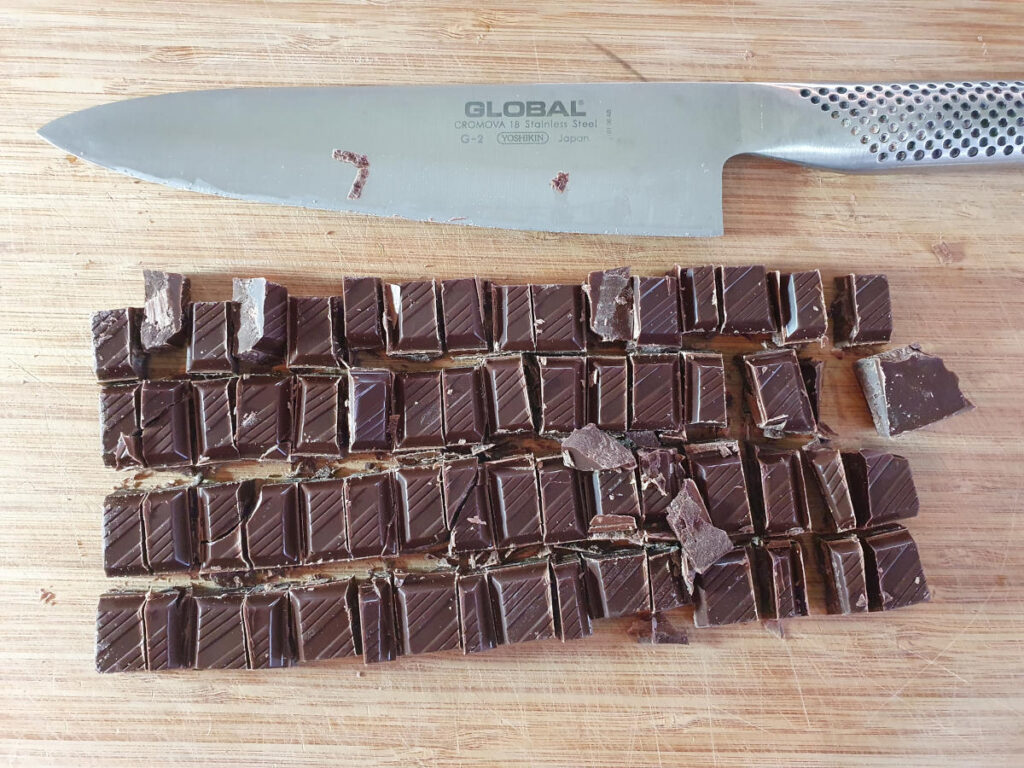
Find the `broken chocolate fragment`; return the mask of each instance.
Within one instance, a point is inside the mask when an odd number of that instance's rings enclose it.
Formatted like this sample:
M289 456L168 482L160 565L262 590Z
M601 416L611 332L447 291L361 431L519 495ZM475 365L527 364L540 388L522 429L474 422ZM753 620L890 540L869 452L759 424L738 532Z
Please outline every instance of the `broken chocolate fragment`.
M537 467L544 537L544 544L552 544L586 540L590 513L586 501L580 473L570 468L559 458L539 460Z
M190 281L185 275L145 269L144 274L145 295L144 314L141 326L140 337L142 346L147 352L183 346L188 332L188 315L190 299Z
M492 594L492 607L500 644L511 644L555 637L555 627L549 563L545 560L538 562L525 562L488 570Z
M246 593L242 610L249 669L264 669L290 667L293 661L290 637L289 614L289 600L287 592L270 590Z
M857 524L851 494L844 467L839 450L832 447L812 443L803 447L802 452L805 460L814 478L825 503L829 516L825 523L828 530L840 532L855 528Z
M252 510L244 524L245 548L249 565L253 568L278 567L297 565L301 560L300 537L300 520L298 502L297 483L264 483L261 487Z
M687 476L685 457L676 449L668 448L645 448L636 450L639 466L641 499L643 526L648 533L662 532L667 528L666 515L670 504L679 492L684 478Z
M290 369L336 369L342 367L343 353L340 336L340 297L288 297L288 345L287 364Z
M239 456L235 441L234 407L236 379L214 379L192 381L194 428L196 453L195 462L200 465L237 460Z
M771 540L760 546L751 547L750 552L756 574L759 602L759 612L762 617L773 619L781 619L808 615L806 591L806 580L802 548L797 540Z
M442 347L438 321L436 284L432 279L402 283L385 283L382 288L388 323L385 325L387 353L390 356L436 357L441 355Z
M842 458L859 527L867 528L905 518L915 517L919 510L919 500L908 461L905 457L878 451L866 449L854 452L842 452Z
M867 611L869 606L866 583L864 552L859 539L853 535L820 537L821 569L824 580L827 612L831 614L847 614Z
M194 509L194 500L192 488L172 488L161 491L149 491L142 504L142 517L145 534L146 562L150 571L155 573L189 571L196 565L196 535L193 527Z
M628 383L627 357L589 357L588 362L588 395L589 419L601 429L622 432L627 429L628 401L629 388Z
M582 352L586 347L582 288L578 285L530 285L532 299L535 347L538 352L550 353L561 352Z
M390 370L370 369L351 369L349 373L348 394L349 450L353 452L382 451L390 450L391 445L391 421L394 374Z
M777 328L768 286L767 273L762 265L735 267L721 266L717 268L718 288L722 322L720 332L727 335L740 335L757 337L770 335L776 332Z
M492 649L498 644L492 609L492 599L489 582L486 573L461 573L457 580L457 592L461 646L464 653L476 653Z
M398 654L398 648L395 616L394 589L389 575L375 577L358 585L358 602L361 643L364 662L368 664L394 660Z
M316 482L308 481L300 483L302 520L304 532L304 553L303 562L311 564L321 562L346 559L351 556L347 542L344 479L338 478Z
M401 652L408 655L458 649L460 645L460 634L457 604L456 579L454 572L435 572L419 574L400 574L395 576L395 591Z
M696 582L694 622L697 627L704 627L754 621L758 619L758 614L751 568L747 552L742 548L736 548L708 567L698 578Z
M631 469L636 468L636 460L632 452L610 434L603 431L593 424L589 424L574 431L561 441L563 457L568 466L580 471Z
M521 357L490 358L484 362L484 370L489 409L489 422L493 434L506 434L533 431L533 422L523 361Z
M532 351L536 348L533 311L530 287L526 285L491 285L491 299L494 347L499 352Z
M288 292L284 287L263 278L233 278L233 300L238 306L238 325L236 329L234 353L239 360L253 366L274 366L284 361L287 344L288 307Z
M187 351L186 370L188 374L230 374L236 370L236 361L232 351L235 319L238 311L238 306L232 302L196 302L191 305L191 316L192 328Z
M685 559L683 575L689 585L693 583L693 573L702 573L732 548L732 544L727 533L716 526L713 521L693 479L686 478L681 481L679 493L674 497L667 509L667 524L674 533L681 546L682 554Z
M402 467L395 471L395 487L399 504L399 536L400 548L403 553L437 548L448 542L449 532L445 522L445 507L443 498L440 466Z
M120 468L116 457L118 443L124 435L125 440L139 439L139 422L138 401L141 385L137 384L105 386L100 391L100 408L101 453L105 465ZM130 460L124 466L132 465Z
M441 371L441 385L444 439L444 443L449 446L478 444L483 442L487 435L487 417L482 376L479 367L471 368L448 368Z
M295 376L293 383L293 430L290 456L295 457L318 456L339 458L343 455L345 442L342 417L340 410L342 379L337 377L313 376Z
M190 383L186 381L163 380L142 382L140 395L141 446L146 465L150 467L183 467L192 465L191 406L191 392Z
M344 277L343 282L343 306L345 341L349 350L368 351L379 351L384 349L384 335L382 327L381 280L375 277Z
M495 535L495 544L499 547L523 546L541 544L543 540L539 493L534 462L532 456L521 456L485 463L483 467L488 483L489 500Z
M849 274L835 278L836 297L831 307L834 325L834 342L836 347L844 347L888 342L892 336L893 322L888 281L884 274L863 275Z
M146 595L139 593L107 593L100 598L97 610L96 633L96 670L101 673L131 672L146 669L143 609Z
M685 421L687 425L715 427L723 428L727 426L728 418L724 363L721 354L710 352L684 352L683 357L684 362L685 408Z
M217 594L198 595L194 598L195 610L195 625L193 669L246 669L247 657L244 627L242 617L244 592L226 592Z
M648 550L648 568L650 580L651 596L650 611L655 612L663 612L692 603L692 598L684 582L680 548L675 547Z
M395 397L397 414L399 418L396 448L405 449L440 448L445 444L442 421L442 371L435 370L406 372L399 373L396 379Z
M94 367L97 379L102 382L113 382L144 378L147 370L147 358L141 346L140 335L140 328L142 321L142 310L135 308L128 308L95 312L92 316L92 324Z
M732 536L753 533L753 527L743 466L738 443L734 441L720 441L709 443L687 445L686 450L690 465L690 472L706 501L710 518L714 525Z
M931 596L922 567L916 544L907 530L901 526L896 526L891 529L867 533L862 539L865 556L869 602L871 610L889 610L929 601Z
M198 486L197 491L198 525L200 552L200 567L202 571L221 570L246 570L249 566L244 556L244 522L249 516L253 504L254 488L252 481L243 481L206 486Z
M756 426L770 439L795 434L813 434L818 428L796 353L791 349L776 349L746 355L742 357L751 412Z
M355 606L351 579L301 587L292 587L289 591L291 624L298 660L303 663L353 656L357 654L354 630Z
M585 638L593 633L583 575L583 569L578 556L561 562L556 562L551 565L557 601L557 627L558 635L562 641Z
M748 444L752 482L751 489L758 502L758 531L769 536L798 534L807 530L810 526L805 484L799 451L774 449L761 445Z
M713 335L721 325L715 269L712 265L684 269L676 267L681 297L682 321L682 331L687 334Z
M622 267L603 271L591 272L583 289L589 300L589 314L590 328L602 342L621 342L632 341L634 337L634 301L633 286L629 267Z
M353 558L391 556L397 555L397 508L394 502L394 492L391 473L379 473L346 477L346 527L350 553Z
M775 295L779 327L774 339L777 344L799 344L813 342L824 343L827 337L827 315L821 275L819 269L801 272L789 273L769 272Z
M683 420L683 399L680 363L678 355L658 355L642 356L638 355L630 357L632 384L630 388L631 400L630 430L676 431L681 427Z
M479 278L448 279L441 282L440 295L444 333L444 346L449 353L469 353L486 352L490 346L483 284Z
M627 514L598 513L591 517L587 529L587 534L590 539L619 539L628 538L638 531L637 517Z
M568 433L583 426L586 419L586 365L584 357L537 357L537 365L539 384L539 401L540 432L545 435Z
M586 553L582 555L585 574L586 592L589 598L591 614L596 618L614 618L651 610L649 574L647 568L647 555L644 549L621 549L611 553L602 555Z
M291 378L279 378L268 376L244 376L237 381L235 411L235 443L240 457L264 460L285 460L291 452Z

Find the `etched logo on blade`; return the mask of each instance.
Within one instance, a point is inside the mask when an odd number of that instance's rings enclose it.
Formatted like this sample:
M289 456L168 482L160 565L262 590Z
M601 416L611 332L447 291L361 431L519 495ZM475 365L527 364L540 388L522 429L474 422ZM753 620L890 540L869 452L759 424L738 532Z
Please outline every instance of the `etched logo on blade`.
M582 100L570 100L567 105L562 100L546 101L538 100L534 101L509 101L499 104L492 101L467 101L464 108L465 116L470 118L491 117L547 117L554 116L577 117L585 117L587 113L582 107Z
M508 145L535 145L546 144L549 139L549 135L545 132L502 132L497 134L497 140L499 144Z

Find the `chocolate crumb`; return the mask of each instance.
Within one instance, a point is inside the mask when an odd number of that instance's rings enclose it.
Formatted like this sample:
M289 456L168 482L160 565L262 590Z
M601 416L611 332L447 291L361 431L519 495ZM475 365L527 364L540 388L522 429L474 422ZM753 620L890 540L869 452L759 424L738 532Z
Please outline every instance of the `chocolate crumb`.
M360 198L364 187L368 177L370 164L367 155L360 155L350 151L346 150L335 149L331 156L338 161L354 165L357 169L356 175L348 194L348 199L353 200Z
M569 174L565 172L559 171L551 181L551 185L558 193L564 193L566 189L569 179Z

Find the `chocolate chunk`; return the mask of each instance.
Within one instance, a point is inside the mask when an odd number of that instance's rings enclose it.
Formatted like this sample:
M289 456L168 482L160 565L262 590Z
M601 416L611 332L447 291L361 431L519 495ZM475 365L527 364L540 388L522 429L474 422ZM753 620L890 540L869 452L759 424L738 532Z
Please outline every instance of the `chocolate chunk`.
M575 430L561 442L563 456L567 465L579 471L589 471L609 469L632 469L636 467L636 461L632 452L610 434L599 429L593 424L589 424L579 429Z
M244 627L242 619L243 592L227 592L218 594L200 595L195 596L195 633L193 667L197 669L244 669L247 665L247 657Z
M399 418L396 449L440 448L445 444L442 421L442 408L441 371L400 372L396 379L396 408Z
M662 277L635 277L633 290L636 298L635 315L635 328L637 346L668 349L679 349L682 341L682 328L680 320L679 295L678 279L672 275Z
M450 550L452 554L458 554L493 549L494 543L487 493L479 463L474 458L446 461L442 470L445 505L446 524L451 531Z
M394 375L390 370L351 369L349 373L348 394L349 450L353 452L382 451L390 450L391 445L391 431L392 395Z
M542 543L543 539L539 496L535 466L532 456L523 456L485 463L483 467L487 478L489 500L495 531L495 544L499 547L524 546Z
M583 289L589 300L590 329L604 342L619 342L632 341L634 337L634 295L629 266L603 271L596 271L589 274L587 283Z
M356 610L351 579L346 579L302 587L292 587L289 592L291 631L295 644L297 657L300 663L306 663L357 655L354 630L354 621Z
M140 336L142 347L147 351L160 350L183 346L188 332L188 314L190 299L190 281L185 275L146 269L144 273L145 294L144 317L141 325Z
M677 272L681 298L682 320L682 331L687 334L701 334L709 336L714 334L721 324L714 266L701 266L684 269L677 267Z
M95 312L92 316L92 323L94 370L98 381L111 382L145 378L147 370L147 358L141 347L140 336L140 326L142 322L142 310L135 308L128 308Z
M342 366L343 352L340 340L340 299L336 297L288 297L288 339L287 364L290 369L336 369Z
M440 467L403 467L395 471L395 487L398 495L400 520L399 535L400 548L403 553L407 552L434 549L448 541L449 532L445 522L445 507L443 498Z
M806 592L806 581L802 549L797 540L775 540L766 542L763 546L751 547L750 554L755 569L759 600L759 614L765 618L782 619L808 615Z
M728 419L724 363L721 353L685 352L683 356L684 363L685 405L685 423L690 425L726 428Z
M753 266L731 267L723 266L717 268L718 287L722 321L720 332L727 335L764 336L775 333L777 329L769 291L766 271L764 266Z
M408 655L458 649L460 645L460 635L455 578L455 572L436 572L432 573L395 575L395 588L401 652Z
M592 473L593 479L593 501L596 516L626 515L639 522L641 511L635 469L624 470L603 470Z
M322 481L309 481L300 483L302 519L303 523L305 552L303 560L307 563L315 563L346 559L350 557L346 535L346 520L344 480L339 478Z
M931 596L927 584L915 542L907 530L901 526L895 526L894 529L867 533L862 540L866 561L866 570L870 610L889 610L929 601Z
M588 393L589 421L594 423L601 429L624 432L627 428L628 398L628 384L627 361L625 357L614 358L608 357L590 357L588 361Z
M494 346L497 351L509 352L516 351L533 351L536 347L536 340L534 334L534 324L533 309L530 289L529 285L491 285L491 298Z
M146 669L143 614L145 595L141 593L108 593L100 597L97 610L96 635L96 670L101 673L131 672Z
M520 356L504 358L492 358L485 361L484 370L489 408L489 416L492 434L506 434L533 431L533 423L523 362Z
M442 349L438 318L436 282L430 280L401 283L386 283L383 290L385 307L388 321L386 326L387 354L393 356L439 357Z
M589 598L591 615L595 618L614 618L651 610L649 574L647 568L647 555L643 549L622 549L609 554L583 554L586 591Z
M958 376L947 369L941 358L927 354L915 344L856 361L855 370L869 407L878 433L884 437L891 437L941 421L952 416L972 410L974 406L960 391Z
M539 460L537 467L543 523L544 543L550 544L580 541L586 539L590 515L581 481L581 474L569 468L558 458Z
M893 322L888 281L884 274L864 275L850 274L835 278L836 297L831 308L834 325L834 342L836 347L844 347L888 342L892 336Z
M465 353L486 352L490 347L486 318L486 306L484 298L484 287L479 278L442 280L440 290L445 346L449 353Z
M824 361L809 359L800 359L800 366L811 407L815 419L820 421L820 401L823 391L823 386L825 365Z
M198 486L197 499L201 570L244 570L249 567L243 553L243 525L250 512L253 498L253 487L252 480L208 486Z
M343 304L345 339L348 350L380 351L384 349L384 336L382 328L381 283L380 279L375 277L344 277L343 282Z
M592 632L592 625L588 607L589 603L585 587L581 562L577 557L551 565L557 599L557 634L563 642L590 636Z
M854 528L857 524L848 482L842 460L838 449L822 445L810 444L802 449L803 455L821 493L829 514L826 524L829 530L840 532Z
M694 620L697 627L731 624L757 620L758 616L750 563L746 550L737 547L709 567L699 576L696 583Z
M547 560L539 562L525 562L493 569L487 571L492 591L492 608L500 644L510 644L555 637L555 627L550 572Z
M236 370L236 360L232 351L235 320L238 310L237 305L231 302L196 302L191 305L192 329L187 350L186 370L188 374L230 374Z
M842 458L859 527L867 528L901 519L915 517L919 510L919 500L909 463L905 457L878 451L865 449L855 452L842 452Z
M689 445L686 449L690 464L690 472L706 501L711 521L730 535L740 535L754 532L743 466L738 444L734 441L720 441L711 443Z
M288 293L284 287L263 278L233 278L233 301L238 304L238 324L236 331L234 352L237 359L252 366L270 366L280 364L285 356L287 344L288 309Z
M234 407L236 379L215 379L213 380L197 380L192 383L194 428L196 451L196 464L201 465L236 460L239 456L235 441Z
M289 632L289 604L287 592L280 591L248 592L243 600L243 620L249 669L281 668L291 666L292 654Z
M346 526L350 553L353 558L391 556L397 554L397 514L391 475L386 473L346 477Z
M141 575L149 572L145 562L142 511L144 494L112 494L105 499L103 507L103 549L104 571L107 576Z
M483 382L479 368L448 368L441 371L441 382L444 430L444 442L448 446L483 443L487 433L486 408L483 393Z
M583 426L586 420L586 380L585 359L577 357L537 357L540 429L541 434L560 434L570 432Z
M533 310L535 344L537 352L582 352L586 347L582 288L578 285L530 285Z
M681 489L682 481L687 475L685 457L676 450L667 448L638 449L637 456L639 467L642 516L644 528L648 533L665 530L667 524L666 517L669 506Z
M253 568L280 567L298 564L301 560L300 541L300 526L297 487L295 483L264 483L260 489L254 508L245 523L245 538L248 561Z
M674 626L664 615L653 613L648 616L635 618L626 632L632 636L636 636L638 643L657 645L671 644L676 645L687 645L689 641L686 630L680 627Z
M847 614L867 611L869 606L866 586L864 553L859 539L852 535L819 538L819 544L821 555L821 568L825 586L826 606L829 614Z
M492 649L498 644L492 610L492 599L488 579L486 573L466 573L458 575L457 590L461 646L464 653L476 653Z
M117 446L123 435L128 440L137 440L140 434L139 427L138 399L141 388L141 384L105 386L100 391L100 415L101 453L105 465L119 468L117 458Z
M658 355L642 356L638 355L630 358L632 372L630 430L655 430L674 431L679 429L683 420L683 405L680 361L677 355Z
M340 411L340 392L342 379L335 377L313 376L295 376L293 380L293 430L290 455L294 457L317 456L340 458L344 453L345 437L343 433L343 420Z
M394 660L398 654L397 636L395 618L394 590L389 576L379 576L358 585L358 597L359 621L362 651L365 664L376 663Z
M812 342L824 343L827 338L827 316L821 275L819 269L801 272L789 273L770 272L769 277L774 289L778 314L778 330L774 338L777 344L798 344Z
M719 528L713 523L703 499L700 494L696 484L692 479L684 478L681 482L679 493L674 497L667 510L667 524L674 533L681 546L682 554L686 559L684 575L688 582L692 582L694 573L703 573L733 547L727 533Z
M647 552L651 597L651 612L662 612L693 603L692 597L683 581L680 549L674 548L651 550Z
M174 589L166 591L151 592L146 595L144 613L147 670L156 671L189 668L192 659L191 639L193 618L193 602L185 590Z
M601 539L612 540L628 538L637 532L638 528L636 518L628 514L595 514L588 523L588 538L593 539Z
M236 392L235 442L241 458L285 460L291 452L291 378L278 378L267 376L245 376L238 380Z
M799 452L792 450L778 450L759 445L749 444L749 455L752 480L751 491L759 502L758 531L768 535L790 535L805 532L810 526L805 485Z
M192 488L172 488L161 491L151 491L146 495L141 508L146 547L146 562L153 573L190 571L196 564L196 535L193 525L193 515L194 500Z
M191 465L192 460L190 399L191 395L189 382L181 381L143 381L140 393L140 415L142 451L147 467L181 467Z
M776 349L746 355L742 357L747 385L750 408L755 424L770 439L792 434L813 434L818 428L796 353L791 349Z

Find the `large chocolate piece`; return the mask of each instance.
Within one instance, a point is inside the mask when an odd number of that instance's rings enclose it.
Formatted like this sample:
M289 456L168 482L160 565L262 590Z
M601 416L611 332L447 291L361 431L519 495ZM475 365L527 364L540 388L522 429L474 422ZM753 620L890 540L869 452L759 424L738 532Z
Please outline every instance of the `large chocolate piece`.
M555 637L555 627L550 572L547 560L539 562L526 562L492 569L488 571L492 592L492 607L500 644L510 644Z
M682 320L682 330L687 334L713 335L721 325L715 270L714 266L701 266L684 269L677 267L677 272L681 298Z
M819 269L804 272L788 273L770 272L769 276L774 290L779 327L774 339L777 344L799 344L811 342L823 343L827 338L827 316L821 275Z
M344 277L343 282L343 305L345 340L349 350L379 351L384 349L384 336L382 328L381 283L378 277Z
M436 282L429 280L401 283L385 283L383 290L387 318L386 335L388 356L440 357L442 349L438 318Z
M492 358L485 361L484 366L491 430L495 434L506 434L533 431L533 423L523 362L520 356L504 358Z
M152 491L147 494L142 505L142 515L146 546L146 561L152 573L177 572L192 569L196 564L196 536L193 527L193 493L191 488L170 488L162 491Z
M809 615L806 593L806 580L802 550L797 540L772 540L761 546L751 548L750 552L755 568L759 600L759 612L764 618L781 619Z
M442 473L445 504L446 524L451 531L450 550L454 555L491 549L495 547L486 488L479 463L474 457L444 462Z
M721 266L717 268L718 287L722 321L720 332L727 335L764 336L774 333L777 329L769 291L766 270L762 265L734 267Z
M458 649L460 645L460 632L458 615L455 572L435 572L433 573L395 575L395 588L401 652L408 655Z
M191 642L191 631L193 616L193 603L189 595L184 590L175 589L159 592L151 592L146 595L144 611L147 670L157 671L188 668L192 663Z
M795 450L779 450L760 445L748 444L752 482L751 487L752 494L759 502L758 531L769 536L799 534L810 528L804 475L801 465L800 453Z
M394 472L395 488L398 495L400 524L399 529L400 550L404 552L434 549L448 542L449 532L445 522L445 510L440 467L401 467Z
M586 363L583 357L537 357L539 401L540 431L544 435L568 433L583 426L586 421Z
M824 501L829 517L825 522L829 530L840 532L852 529L857 525L852 499L844 467L839 450L828 446L811 444L802 449L804 457Z
M201 570L246 570L249 566L244 557L243 543L244 523L250 513L253 497L253 485L250 480L209 486L198 486L197 499Z
M610 469L632 469L636 467L636 460L632 452L612 435L599 429L592 423L574 431L561 441L563 457L569 466L579 471L590 471Z
M721 354L710 352L686 352L683 356L684 363L685 407L685 423L689 425L725 428L727 426L728 418L724 362Z
M714 525L732 536L753 533L753 527L743 466L738 444L734 440L709 443L688 445L686 451L690 464L691 474L706 501L710 518Z
M192 465L192 449L190 403L191 395L189 382L169 380L143 382L140 394L140 417L142 454L148 467L182 467Z
M397 553L397 510L394 500L394 491L390 472L346 477L346 526L350 553L353 558L368 557L393 556Z
M641 515L640 503L635 470L631 468L622 470L603 470L592 473L593 479L593 503L595 516L627 516L639 522Z
M603 271L596 271L589 274L584 290L589 300L589 314L590 328L602 342L621 342L632 341L634 337L634 295L629 266Z
M642 549L621 549L609 554L600 555L585 553L583 559L587 594L589 598L591 614L596 618L614 618L651 610L649 577L646 552Z
M160 350L183 346L188 332L188 314L190 298L190 283L188 278L180 274L144 269L145 296L144 315L140 332L140 338L143 349L147 351Z
M346 532L346 507L343 479L338 478L321 481L308 481L300 483L301 495L301 507L304 535L304 563L316 563L350 558Z
M340 341L340 299L336 297L288 297L288 347L287 364L290 369L336 369L342 367L343 351Z
M288 304L288 292L284 287L263 278L233 278L233 301L238 304L238 322L235 339L235 355L242 362L255 366L270 366L280 364L285 356L287 344Z
M835 278L836 297L831 307L834 325L834 342L837 347L884 343L890 340L893 328L893 322L888 281L884 274L861 275L849 274Z
M679 357L675 355L661 355L641 356L630 357L632 372L630 430L677 431L683 422L683 400Z
M491 298L494 346L497 351L505 352L522 351L533 351L536 347L533 310L530 288L528 285L491 285Z
M235 419L235 441L239 454L243 458L284 460L289 456L291 449L291 378L279 378L267 376L245 376L238 380L236 392Z
M484 286L479 278L449 279L442 281L440 291L445 347L449 353L469 353L486 352L489 348L489 338L486 319L486 306L484 298Z
M192 381L194 428L196 453L195 460L197 465L208 464L236 460L239 456L235 441L234 407L236 379L214 379Z
M866 583L864 553L859 539L853 535L819 538L819 544L821 555L821 569L824 580L827 612L831 614L847 614L867 611L869 607Z
M445 445L442 418L442 393L441 386L442 372L437 370L399 373L396 379L396 408L399 418L396 448L405 449L439 448Z
M144 670L146 665L143 612L145 594L109 593L101 596L97 607L96 636L96 670L101 673L129 672Z
M98 381L111 382L145 378L147 369L147 359L140 342L140 327L142 320L142 310L135 308L127 308L95 312L92 316L92 323L94 370Z
M892 529L869 533L863 537L863 547L865 554L868 591L871 610L890 610L930 600L930 594L920 560L916 544L907 530L900 525Z
M195 628L193 669L243 669L247 667L247 656L242 611L244 596L243 592L226 592L221 594L198 595L194 598L195 608Z
M391 429L392 395L394 375L390 370L370 369L351 369L349 373L348 394L349 450L353 452L382 451L390 450L391 445Z
M755 426L762 430L766 437L775 438L795 434L813 434L818 428L796 353L791 349L775 349L742 356L748 391L748 399Z
M677 449L665 448L637 449L637 457L639 466L642 518L645 530L649 532L664 530L669 505L679 492L683 480L687 475L685 458Z
M487 434L487 417L482 376L479 367L471 368L446 368L441 373L441 382L444 430L444 443L449 446L478 444L483 442Z
M300 522L297 487L296 483L265 483L261 487L253 509L245 524L246 551L250 565L254 568L290 566L298 564L301 560L300 539Z
M757 620L758 616L751 568L746 550L737 547L712 565L701 574L696 583L694 620L697 627L731 624Z
M353 656L357 654L354 631L355 603L351 579L301 587L292 587L289 592L291 627L298 659L302 663Z
M685 478L681 481L679 493L672 500L667 510L667 523L681 545L682 554L685 559L685 578L692 583L694 573L703 573L733 547L727 533L713 523L695 482L689 478Z
M487 479L490 508L494 525L495 543L497 547L508 547L540 544L543 540L540 503L535 466L532 456L524 456L489 462L483 465Z
M191 305L191 314L192 330L187 350L186 370L188 374L230 374L236 370L236 360L232 351L235 319L238 311L237 305L231 302L196 302Z
M293 660L289 626L289 598L287 592L280 591L248 592L243 601L243 619L247 648L248 668L255 669L281 668L291 666Z
M584 638L592 634L592 625L589 613L589 605L583 575L583 569L578 556L565 561L553 563L551 567L552 571L557 599L558 636L564 641Z
M533 308L536 350L543 353L566 352L582 352L586 347L582 288L578 285L566 285L530 285Z
M105 499L103 507L103 549L104 571L107 576L141 575L149 572L145 562L142 512L143 494L111 494Z
M343 432L343 421L340 412L340 397L341 379L337 377L311 376L295 376L293 382L293 430L290 455L294 457L313 456L340 458L344 453L345 438Z
M395 617L394 590L389 576L376 576L367 582L359 583L358 590L359 624L364 662L368 664L394 660L398 654L398 649Z
M662 277L634 277L635 311L635 330L637 346L670 349L679 349L682 341L682 328L680 320L679 295L678 279L672 275Z
M544 543L551 544L579 541L586 539L590 514L581 480L581 474L569 468L558 458L540 460L537 465L544 536Z
M674 548L651 550L647 552L651 597L650 611L658 613L693 603L692 598L683 581L680 549Z
M627 430L628 398L628 384L627 357L590 357L588 361L588 396L589 420L602 429L621 432Z
M973 405L960 391L958 376L947 369L941 358L927 354L915 344L856 361L855 370L864 393L878 433L884 437L890 437L921 428L972 409Z
M459 574L457 582L457 593L461 642L463 653L475 653L493 649L498 643L492 609L492 600L489 582L485 572Z
M920 503L909 464L905 457L873 450L864 449L856 452L842 452L842 458L859 527L867 528L901 519L914 517L918 514Z
M141 385L137 384L105 386L100 391L100 413L101 453L105 465L120 469L138 463L129 455L119 459L118 444L126 445L132 443L139 449L135 454L141 454L138 401Z

